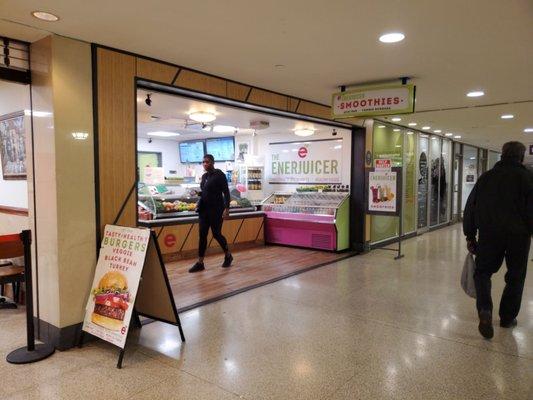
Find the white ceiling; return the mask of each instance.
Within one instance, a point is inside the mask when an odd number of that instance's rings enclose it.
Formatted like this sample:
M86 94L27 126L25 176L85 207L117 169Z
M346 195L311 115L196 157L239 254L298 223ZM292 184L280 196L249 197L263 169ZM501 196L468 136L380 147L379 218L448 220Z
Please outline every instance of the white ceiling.
M0 34L31 41L43 34L28 27L35 27L67 36L127 50L258 86L328 104L332 93L340 84L361 83L411 76L417 87L417 111L469 107L463 110L437 111L413 116L418 119L430 118L440 125L439 129L460 131L466 143L484 143L490 147L499 147L502 142L509 139L533 141L533 135L527 138L522 132L525 127L533 127L533 45L533 2L529 0L460 0L434 1L421 0L399 1L308 0L234 1L200 0L192 2L123 0L113 2L98 0L92 1L48 0L45 6L38 0L5 0L0 3ZM386 45L377 41L379 34L394 30L405 32L406 39L400 44ZM40 22L29 14L39 9L56 13L62 19L54 23ZM503 109L518 116L512 123L498 124L496 113ZM483 98L471 99L464 96L467 91L480 88L487 92ZM486 108L481 112L479 106L523 102L529 103Z
M283 134L286 139L298 139L293 130L307 128L315 130L316 134L324 133L328 134L334 131L332 127L315 123L270 115L237 108L204 102L168 94L151 92L152 105L148 106L145 102L147 91L138 90L137 95L138 129L138 137L149 138L148 132L163 131L179 133L180 136L169 138L169 140L189 140L212 137L232 136L234 132L224 133L206 132L201 129L201 123L185 127L186 122L194 124L188 117L189 113L196 111L207 111L216 115L216 120L210 124L215 125L224 125L239 128L238 134L251 135L254 130L249 128L252 121L264 121L269 123L269 128L256 131L258 135L269 134ZM339 133L345 129L334 128ZM151 119L152 115L159 119Z

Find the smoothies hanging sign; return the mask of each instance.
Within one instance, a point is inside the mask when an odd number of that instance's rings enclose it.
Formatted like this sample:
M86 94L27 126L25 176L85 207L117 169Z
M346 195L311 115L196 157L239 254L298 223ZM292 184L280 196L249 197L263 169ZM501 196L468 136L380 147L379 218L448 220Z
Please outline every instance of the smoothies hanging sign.
M414 113L415 104L415 86L407 84L394 86L374 87L361 88L335 93L332 97L332 117L336 119L355 117L363 117L385 115Z
M343 143L342 139L329 139L325 140L316 140L301 142L269 143L269 161L267 164L267 175L269 183L274 184L340 184L342 181L342 151Z

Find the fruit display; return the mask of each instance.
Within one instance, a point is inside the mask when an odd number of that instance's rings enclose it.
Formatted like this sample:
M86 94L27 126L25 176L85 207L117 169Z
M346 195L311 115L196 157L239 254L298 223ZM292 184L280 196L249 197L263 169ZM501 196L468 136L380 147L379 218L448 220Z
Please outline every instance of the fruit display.
M192 203L184 202L179 200L173 201L164 201L156 200L157 213L168 212L188 212L195 211L196 207L196 203Z

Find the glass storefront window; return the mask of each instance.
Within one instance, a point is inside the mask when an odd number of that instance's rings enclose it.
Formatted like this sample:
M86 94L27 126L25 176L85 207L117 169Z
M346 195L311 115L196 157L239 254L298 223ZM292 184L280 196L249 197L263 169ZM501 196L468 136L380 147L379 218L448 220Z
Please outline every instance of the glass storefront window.
M406 131L404 135L404 156L403 191L403 207L402 211L403 217L403 233L409 233L416 230L415 224L416 220L415 214L416 190L416 135L411 131Z
M493 168L496 163L500 160L501 156L501 154L497 152L491 151L489 151L488 158L488 168L489 170Z
M451 153L452 148L450 140L443 139L442 142L441 165L439 188L439 223L445 223L449 221L450 186L451 177L450 173Z
M470 146L464 145L463 148L463 171L462 194L462 199L461 212L464 211L465 206L468 198L477 180L478 174L478 149Z
M403 163L402 151L403 149L403 137L401 129L375 121L374 125L373 138L373 159L391 159L392 166L397 167L402 167ZM397 217L381 216L371 216L371 240L373 243L383 241L398 236L399 223Z
M439 196L440 186L439 184L442 167L441 144L441 139L435 136L432 136L430 142L430 217L430 227L439 224Z
M420 134L419 137L418 164L418 174L417 197L417 213L418 219L417 228L422 229L426 228L428 224L428 210L427 206L428 198L428 183L429 140L428 136L424 134Z

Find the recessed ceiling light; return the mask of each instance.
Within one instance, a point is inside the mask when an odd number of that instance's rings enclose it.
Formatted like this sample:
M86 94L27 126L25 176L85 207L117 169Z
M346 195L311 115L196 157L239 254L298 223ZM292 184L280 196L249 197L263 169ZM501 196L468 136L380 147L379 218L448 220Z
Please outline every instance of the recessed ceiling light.
M407 133L406 131L407 135L411 135L414 133L411 131L407 131Z
M443 131L439 130L435 130L432 132L436 133L440 133Z
M429 126L425 126L421 128L424 130L428 130L432 128Z
M433 140L437 140L437 137L433 136L432 139Z
M220 133L232 133L236 131L237 129L237 128L233 126L219 125L215 125L213 128L213 132Z
M531 133L533 132L533 128L525 128L524 131L526 133Z
M467 92L467 97L480 97L484 95L485 93L482 91L472 91L468 93Z
M449 133L449 132L444 135L448 137L453 136L453 133Z
M514 117L514 115L510 114L504 114L503 116L502 114L500 118L503 119L513 119Z
M400 122L401 120L401 118L397 117L393 117L395 118L391 118L391 121L396 122Z
M385 128L385 125L378 125L378 128Z
M210 122L214 121L216 118L215 114L210 112L199 111L197 112L193 112L189 114L189 118L194 121L203 123Z
M405 36L403 33L397 32L392 32L381 35L378 40L383 43L396 43L401 41L404 40Z
M399 132L400 130L401 129L396 129L398 128L392 130L395 132Z
M455 135L454 138L456 139L460 139L461 137L461 135Z
M416 122L412 122L407 125L411 126L417 126L417 123Z
M470 160L474 160L477 158L475 157L470 157Z
M306 137L304 136L309 136L313 135L315 131L312 129L297 129L294 132L296 136L301 136Z
M59 17L51 13L42 11L34 11L30 14L36 18L43 21L50 22L55 22L59 20Z
M180 134L175 132L161 131L156 131L152 132L148 132L147 135L151 136L164 137L172 137L179 136Z

